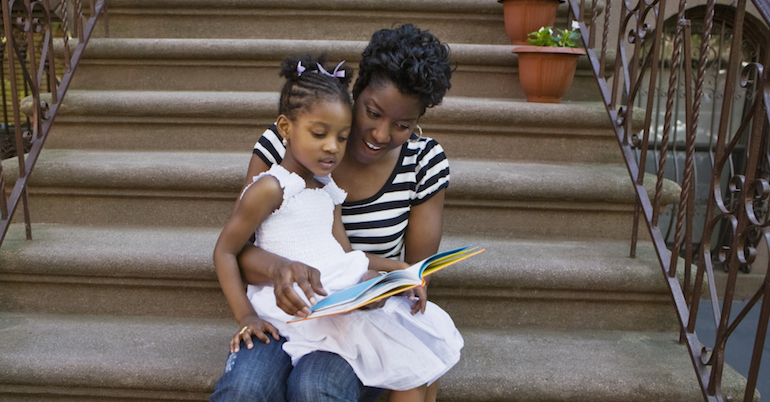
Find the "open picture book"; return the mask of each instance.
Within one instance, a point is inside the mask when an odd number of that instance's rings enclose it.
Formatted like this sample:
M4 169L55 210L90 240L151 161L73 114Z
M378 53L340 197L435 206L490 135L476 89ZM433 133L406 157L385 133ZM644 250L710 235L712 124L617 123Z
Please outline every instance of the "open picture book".
M425 277L444 268L485 251L476 247L467 246L439 253L438 253L419 262L403 270L392 271L342 290L335 292L311 307L311 314L305 318L296 317L290 322L294 322L348 312L415 287L423 285Z

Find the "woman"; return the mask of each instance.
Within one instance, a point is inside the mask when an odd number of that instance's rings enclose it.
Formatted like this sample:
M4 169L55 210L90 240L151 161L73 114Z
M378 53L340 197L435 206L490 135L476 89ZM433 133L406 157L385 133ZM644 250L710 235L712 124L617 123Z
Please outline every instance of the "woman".
M449 169L443 150L434 140L421 137L421 130L417 124L426 109L440 103L450 86L451 70L448 47L432 35L408 24L400 27L376 32L363 54L353 92L354 101L353 122L345 156L333 173L333 179L349 194L342 208L342 220L353 248L387 257L402 257L408 263L417 262L437 252L441 237L444 194L449 182ZM281 350L282 338L266 343L252 341L252 330L249 322L239 322L242 329L233 340L235 352L228 360L224 374L218 382L211 400L296 400L300 401L365 400L375 398L380 391L362 386L347 362L339 356L326 352L315 352L303 357L293 369L289 357ZM274 286L278 306L289 314L306 316L310 309L294 290L295 282L312 303L315 293L324 295L316 269L274 255L248 245L238 259L248 283ZM281 160L284 150L274 126L257 141L248 172L248 180ZM424 310L427 297L425 288L417 288L418 299L411 310L413 314ZM428 389L427 400L435 399L436 384ZM246 348L238 347L241 340Z

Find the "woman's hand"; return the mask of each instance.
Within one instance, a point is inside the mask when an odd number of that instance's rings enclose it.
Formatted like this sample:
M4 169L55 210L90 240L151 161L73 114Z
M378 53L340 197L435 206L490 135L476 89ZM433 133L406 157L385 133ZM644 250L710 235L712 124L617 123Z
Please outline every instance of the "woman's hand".
M294 283L298 284L311 304L316 304L315 294L328 295L321 285L320 276L320 272L316 269L300 262L295 261L285 260L285 263L279 265L272 270L272 277L277 306L290 315L294 315L305 319L311 312L309 307L301 297L294 290Z
M277 306L288 314L304 318L310 314L310 309L302 298L296 293L293 284L297 283L311 303L315 303L315 294L323 295L327 294L321 285L320 272L316 269L305 264L287 259L256 247L252 244L246 244L238 256L238 263L245 281L250 284L257 285L273 285Z
M388 298L385 298L369 304L360 308L362 310L368 310L380 308L384 306ZM362 277L361 283L381 275L378 271L370 269L366 271Z
M427 282L425 285L406 290L403 294L409 300L414 302L411 309L411 314L414 315L419 312L424 314L426 309L427 301Z
M238 352L240 348L239 345L242 339L248 349L252 349L254 345L253 346L252 336L256 336L261 341L266 344L270 344L270 339L266 334L270 334L275 340L279 340L279 334L277 329L270 323L259 318L255 315L250 315L243 318L240 323L241 324L241 328L237 334L233 336L230 342L230 352L234 353Z

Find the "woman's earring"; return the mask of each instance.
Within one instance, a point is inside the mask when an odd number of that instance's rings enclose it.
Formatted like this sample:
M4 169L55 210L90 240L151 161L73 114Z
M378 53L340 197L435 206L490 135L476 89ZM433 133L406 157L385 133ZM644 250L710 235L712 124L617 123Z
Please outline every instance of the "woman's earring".
M284 136L282 139L282 145L285 147L287 147L288 143L288 141Z
M423 136L423 132L420 126L418 125L417 124L416 128L418 132L419 133L417 138L410 138L410 142L415 142L419 141L422 137Z

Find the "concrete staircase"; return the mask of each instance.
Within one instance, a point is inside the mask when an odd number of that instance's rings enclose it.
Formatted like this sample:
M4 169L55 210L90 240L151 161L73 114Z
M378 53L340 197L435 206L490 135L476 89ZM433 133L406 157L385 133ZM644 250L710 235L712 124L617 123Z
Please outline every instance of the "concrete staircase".
M252 144L276 116L279 62L286 54L324 51L355 66L372 31L410 21L450 44L457 67L447 99L420 121L425 133L442 143L450 160L453 178L447 194L443 249L468 244L483 246L488 251L436 276L428 295L451 314L467 341L461 362L441 380L440 401L702 401L687 352L678 340L674 310L651 247L641 241L638 259L627 258L634 196L585 59L563 105L526 104L517 81L517 61L504 34L501 5L494 0L110 0L110 38L96 38L90 44L33 176L30 191L34 241L25 241L23 224L13 226L0 251L0 399L12 401L47 400L71 401L205 400L224 368L228 340L237 328L214 275L210 253L244 180ZM735 396L744 380L728 367L722 384ZM7 160L2 167L11 186L17 174L15 161ZM665 189L665 203L676 201L679 188L672 184ZM566 8L561 8L558 25L566 20Z

